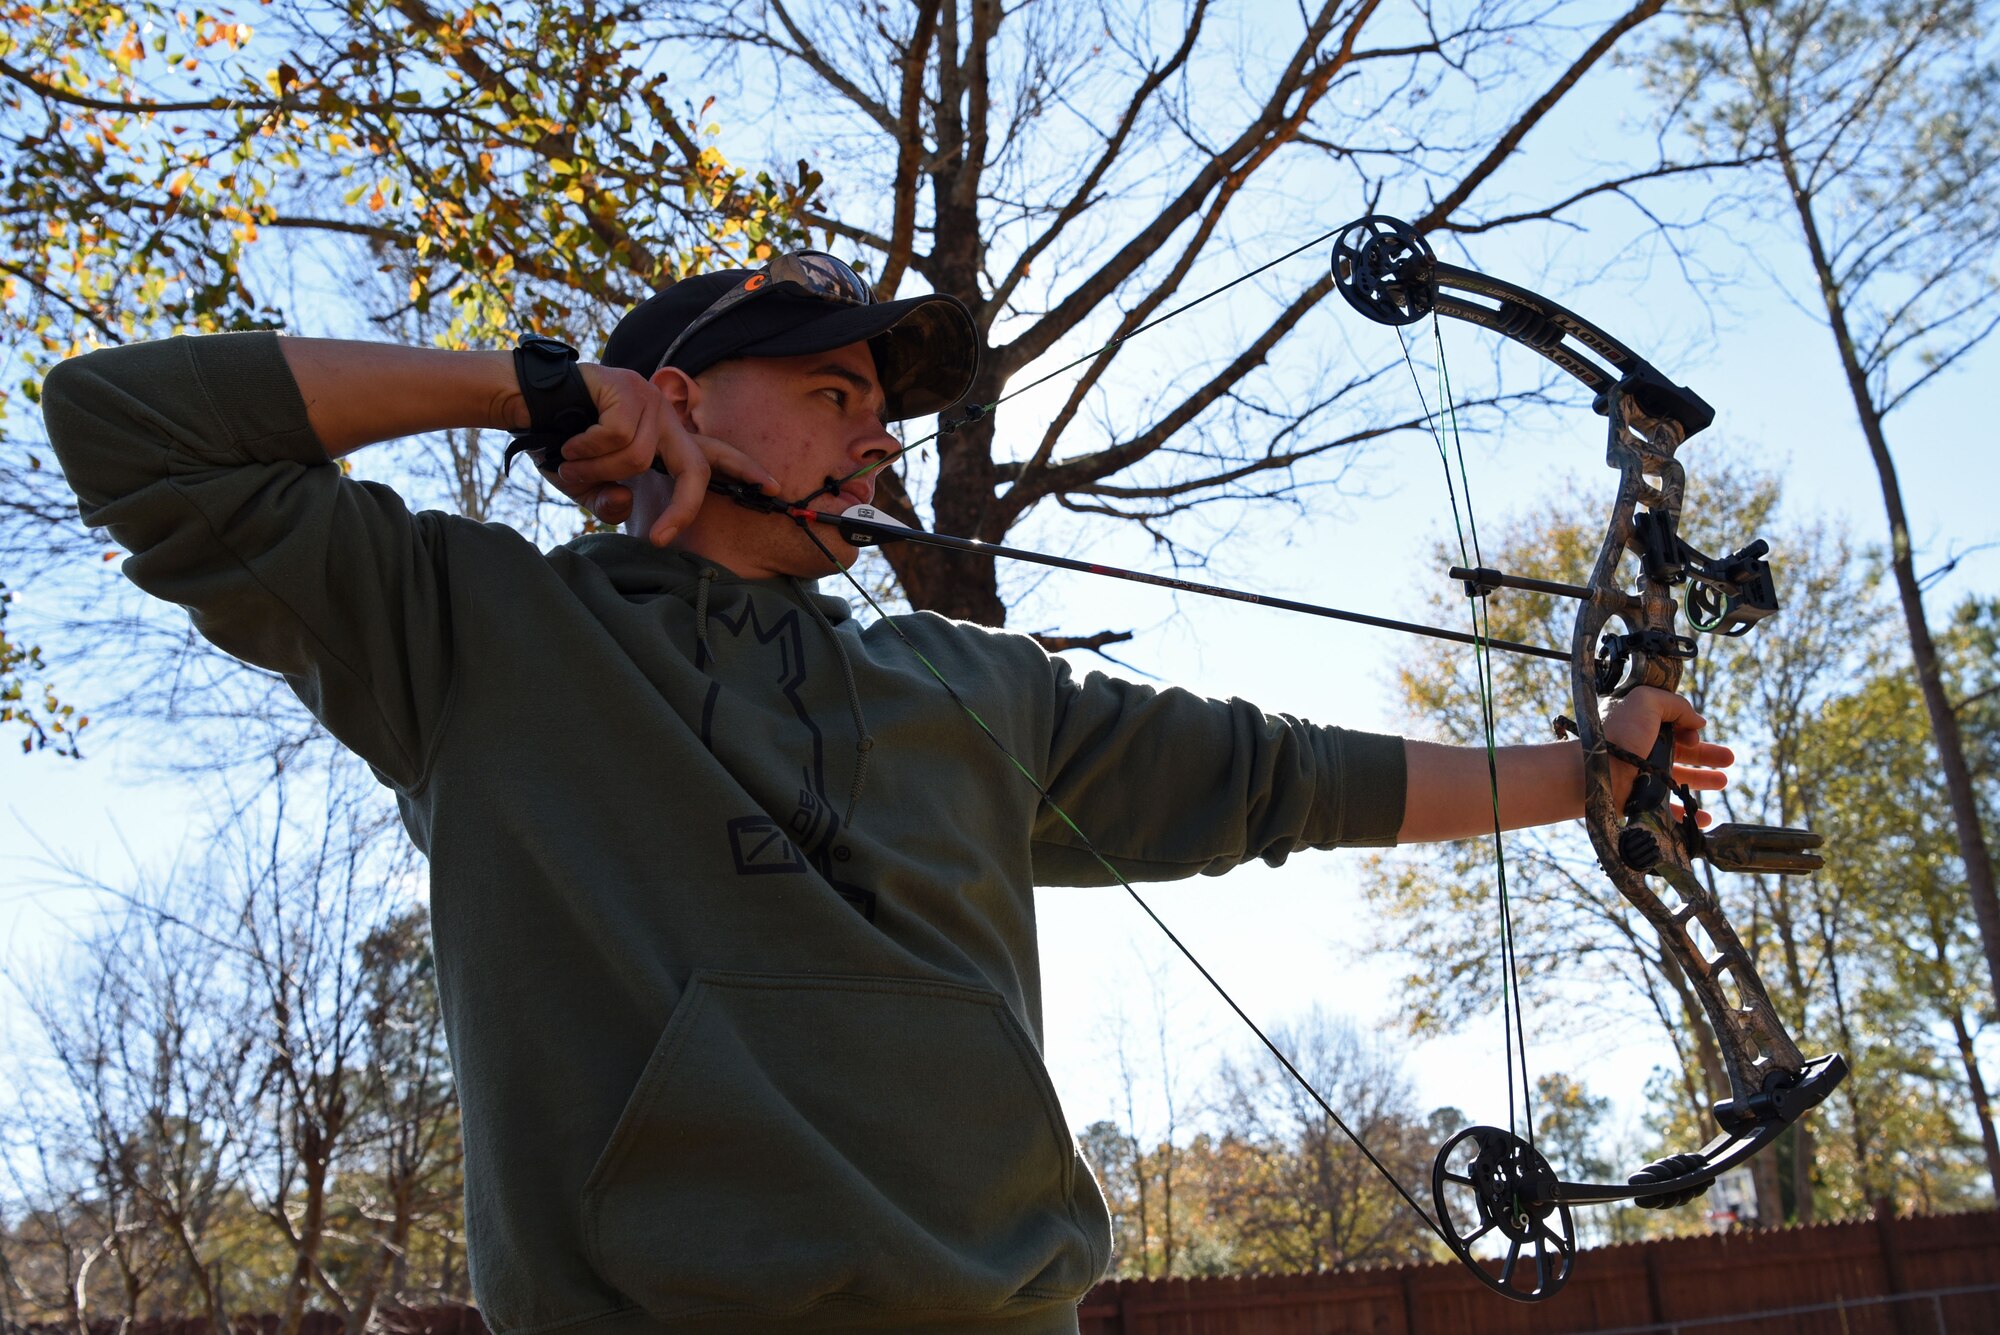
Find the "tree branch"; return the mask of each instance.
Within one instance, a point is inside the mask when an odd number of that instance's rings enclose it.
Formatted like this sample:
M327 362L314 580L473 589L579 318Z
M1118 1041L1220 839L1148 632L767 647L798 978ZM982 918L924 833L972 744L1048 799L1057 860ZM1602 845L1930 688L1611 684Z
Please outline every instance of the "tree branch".
M1419 232L1438 229L1516 151L1528 133L1625 34L1663 10L1665 0L1643 0L1615 21L1543 92L1498 140L1484 158L1450 191L1433 204L1414 225Z

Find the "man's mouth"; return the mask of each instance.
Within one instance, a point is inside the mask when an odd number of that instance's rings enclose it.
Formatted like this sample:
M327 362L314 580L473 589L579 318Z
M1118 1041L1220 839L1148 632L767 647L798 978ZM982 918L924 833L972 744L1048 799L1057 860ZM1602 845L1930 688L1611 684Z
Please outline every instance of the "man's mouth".
M844 481L829 476L826 480L826 488L836 503L836 512L843 512L856 505L871 504L875 489L873 475L848 479Z

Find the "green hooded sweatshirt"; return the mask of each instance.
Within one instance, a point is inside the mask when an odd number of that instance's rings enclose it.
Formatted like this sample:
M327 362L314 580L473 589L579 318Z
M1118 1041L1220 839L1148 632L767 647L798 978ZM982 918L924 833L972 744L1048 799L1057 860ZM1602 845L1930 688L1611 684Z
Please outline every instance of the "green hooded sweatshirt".
M109 529L137 586L186 607L201 634L244 661L282 674L311 712L395 793L409 834L430 860L435 957L463 1119L468 1250L481 1312L499 1335L856 1330L1074 1332L1078 1301L1110 1263L1108 1214L1044 1069L1033 886L1108 884L1110 877L893 633L797 580L751 581L628 535L594 534L543 553L509 527L407 508L389 488L345 477L317 441L275 335L246 333L94 351L57 367L43 387L47 430L88 525ZM1030 639L917 613L896 622L1127 878L1174 879L1313 847L1391 843L1403 812L1402 744L1094 674L1080 681Z

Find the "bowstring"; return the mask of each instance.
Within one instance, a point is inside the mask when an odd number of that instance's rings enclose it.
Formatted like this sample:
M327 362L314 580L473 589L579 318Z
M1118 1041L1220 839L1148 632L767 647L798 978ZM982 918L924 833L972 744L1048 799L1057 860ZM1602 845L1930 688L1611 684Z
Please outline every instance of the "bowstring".
M1497 905L1500 925L1503 1049L1505 1054L1509 1133L1524 1138L1532 1151L1535 1134L1518 961L1506 872L1497 769L1497 715L1492 660L1487 644L1490 628L1490 609L1487 597L1467 596L1475 636L1474 653L1476 688L1488 771ZM1431 326L1436 353L1439 412L1432 412L1408 342L1398 329L1399 343L1443 467L1461 566L1476 570L1484 567L1454 395L1451 387L1440 318L1433 308ZM1462 513L1459 490L1465 491ZM1446 425L1449 429L1450 447L1446 444Z
M1160 916L920 649L845 563L839 560L807 523L800 529L1032 788L1039 798L1159 929L1380 1176L1440 1241L1451 1244L1440 1226ZM1501 928L1503 1048L1506 1053L1509 1132L1517 1134L1516 1111L1521 1110L1532 1150L1534 1130L1529 1101L1527 1057L1499 812L1494 691L1490 654L1485 645L1490 620L1484 599L1471 599L1474 634L1481 642L1474 646L1482 724L1487 758ZM985 403L971 406L962 417L836 480L832 487L878 472L965 423L982 418L1007 401L1102 356L1135 337L1340 234L1333 229ZM1451 396L1438 317L1433 310L1433 332L1438 344L1441 401L1447 413L1457 461L1459 483L1453 484L1452 462L1419 380L1416 386L1444 468L1462 562L1480 567L1478 539L1454 402ZM1403 355L1415 381L1415 366L1406 342ZM1465 511L1461 519L1457 487L1466 489ZM1518 1100L1514 1083L1517 1065L1521 1082Z
M1292 1061L1260 1027L1065 810L1036 775L1016 755L886 611L871 592L819 537L810 523L800 521L800 528L877 616L879 624L885 624L1035 792L1046 806L1162 932L1333 1124L1441 1242L1450 1243L1440 1226L1336 1111Z
M1343 229L1334 229L1299 246L1112 339L1104 345L1055 368L987 403L971 405L965 410L965 415L947 425L940 421L939 427L920 439L901 446L884 457L835 480L834 491L840 484L873 474L964 424L984 417L1002 404L1075 368L1105 355L1125 342L1166 322L1290 259L1339 235Z

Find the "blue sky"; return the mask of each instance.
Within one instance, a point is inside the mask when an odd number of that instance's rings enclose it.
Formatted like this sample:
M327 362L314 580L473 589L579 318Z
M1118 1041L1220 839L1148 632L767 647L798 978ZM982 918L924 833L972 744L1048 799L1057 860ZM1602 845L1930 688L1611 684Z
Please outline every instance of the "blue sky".
M1540 226L1476 240L1468 263L1541 289L1623 337L1718 408L1718 423L1685 454L1694 473L1704 457L1748 455L1782 472L1792 513L1839 515L1867 542L1885 536L1880 498L1825 331L1717 234L1702 239L1701 259L1731 278L1699 292L1633 247L1629 215L1602 210L1588 232ZM1119 655L1139 670L1210 695L1247 697L1266 709L1359 728L1403 731L1389 672L1409 644L1389 634L1059 573L1040 579L1013 619L1018 628L1131 626L1143 634ZM1356 889L1357 854L1332 854L1147 889L1147 897L1259 1021L1288 1021L1318 1003L1391 1042L1399 965L1365 954L1370 924ZM1152 1027L1150 973L1172 1003L1170 1022L1196 1070L1208 1051L1244 1051L1248 1036L1118 889L1041 893L1047 1057L1073 1126L1113 1114L1120 1098L1105 1051L1110 1018L1122 1010L1142 1037ZM130 855L154 870L173 857L188 827L187 795L140 781L134 759L105 744L80 763L0 752L0 946L14 963L45 956L93 906L88 892L49 887L38 842L110 879L126 874ZM1326 496L1306 522L1267 516L1234 533L1209 577L1288 596L1396 616L1420 616L1422 595L1444 577L1428 561L1447 514L1434 451L1416 437L1372 453L1350 481L1358 495ZM2000 535L1989 504L1995 470L1975 392L2000 372L1991 348L1939 381L1890 424L1923 568ZM1488 526L1532 508L1555 487L1610 494L1600 422L1569 388L1568 409L1524 417L1505 437L1471 443L1476 503ZM1516 188L1558 188L1643 144L1615 73L1605 72L1565 116L1534 139ZM1462 1107L1479 1120L1504 1119L1496 1034L1478 1028L1407 1051L1421 1100ZM1565 1070L1616 1099L1621 1119L1632 1119L1647 1071L1673 1057L1656 1034L1641 1029L1531 1049L1532 1070ZM1302 335L1365 360L1397 357L1394 335L1328 303ZM1022 538L1064 550L1088 541L1096 557L1151 568L1158 559L1136 536L1039 523ZM2000 592L2000 551L1976 555L1932 595L1933 619L1964 594ZM1445 331L1461 392L1490 370L1490 335L1459 326ZM1001 440L1025 443L1061 394L1054 384L1000 410ZM1358 204L1333 198L1320 213L1284 220L1273 253L1358 213ZM1326 260L1314 251L1269 277L1275 288L1296 289ZM1146 355L1167 362L1196 350L1185 331L1158 332ZM1751 234L1794 287L1783 233ZM1390 194L1382 207L1414 214L1423 202ZM1050 355L1051 365L1083 349L1065 345Z

